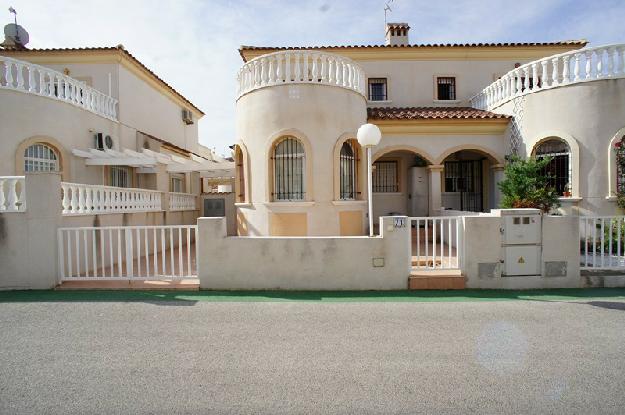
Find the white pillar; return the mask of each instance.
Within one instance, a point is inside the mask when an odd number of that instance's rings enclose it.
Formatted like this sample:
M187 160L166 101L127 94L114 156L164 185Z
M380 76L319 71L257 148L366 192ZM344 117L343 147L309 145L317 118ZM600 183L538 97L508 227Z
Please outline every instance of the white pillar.
M374 237L373 220L372 192L372 149L369 145L367 148L367 181L368 185L367 189L368 199L368 208L369 230L369 236Z
M440 213L442 204L441 191L442 184L441 177L444 166L442 165L431 165L427 167L428 171L429 179L429 216L438 216Z
M500 204L502 200L502 194L499 188L498 183L504 179L504 164L496 164L491 167L492 175L494 186L494 204L493 208L497 209L500 208Z

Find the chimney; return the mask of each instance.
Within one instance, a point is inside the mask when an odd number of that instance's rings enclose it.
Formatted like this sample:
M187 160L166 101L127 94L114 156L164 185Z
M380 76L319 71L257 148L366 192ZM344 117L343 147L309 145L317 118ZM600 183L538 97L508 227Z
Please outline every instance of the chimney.
M410 27L407 23L386 23L385 44L388 45L395 46L399 45L404 46L409 45L409 41L408 34Z

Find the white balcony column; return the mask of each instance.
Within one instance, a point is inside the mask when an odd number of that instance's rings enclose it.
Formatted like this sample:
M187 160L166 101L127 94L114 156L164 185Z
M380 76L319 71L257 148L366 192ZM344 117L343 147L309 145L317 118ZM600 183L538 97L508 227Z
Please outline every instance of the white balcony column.
M550 86L550 84L548 78L548 64L547 60L543 60L539 63L541 63L542 69L542 82L543 88L546 87Z
M536 63L533 63L531 67L532 73L533 84L532 87L532 91L539 88L539 83L540 85L538 74L538 68Z
M443 165L431 165L427 167L429 178L429 216L439 216L441 211L442 205L442 198L441 194L442 190L442 174L444 167Z
M581 55L580 53L576 53L574 57L575 58L574 75L574 81L577 82L580 80L580 61Z
M585 64L585 76L586 80L591 78L592 66L592 61L593 51L587 51L585 54L586 59Z
M496 164L491 166L492 176L494 189L494 193L493 208L499 208L503 197L501 190L499 188L498 183L505 179L504 170L504 164Z
M571 55L566 55L562 57L563 63L563 68L562 83L566 84L570 82L570 68L569 63Z

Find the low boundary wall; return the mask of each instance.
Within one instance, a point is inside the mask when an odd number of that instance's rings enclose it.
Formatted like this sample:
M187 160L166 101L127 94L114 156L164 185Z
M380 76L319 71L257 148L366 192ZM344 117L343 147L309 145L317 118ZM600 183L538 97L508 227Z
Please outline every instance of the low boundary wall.
M296 290L391 290L406 289L411 266L410 235L409 223L406 217L382 217L381 235L374 237L361 236L355 237L227 237L225 218L198 218L198 277L202 289L246 289L250 290L271 289Z

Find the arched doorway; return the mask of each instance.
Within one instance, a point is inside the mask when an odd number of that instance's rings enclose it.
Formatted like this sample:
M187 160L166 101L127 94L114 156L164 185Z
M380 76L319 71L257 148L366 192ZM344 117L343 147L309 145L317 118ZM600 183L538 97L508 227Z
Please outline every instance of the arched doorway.
M481 150L475 149L462 149L445 156L441 163L442 167L441 188L441 209L476 212L486 212L496 207L496 184L494 166L501 166L500 162L491 155Z
M431 158L415 149L399 148L389 148L375 154L373 158L372 185L372 193L374 225L378 224L380 216L406 215L411 216L427 216L429 207L429 195L427 166L431 164Z

